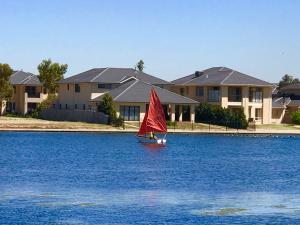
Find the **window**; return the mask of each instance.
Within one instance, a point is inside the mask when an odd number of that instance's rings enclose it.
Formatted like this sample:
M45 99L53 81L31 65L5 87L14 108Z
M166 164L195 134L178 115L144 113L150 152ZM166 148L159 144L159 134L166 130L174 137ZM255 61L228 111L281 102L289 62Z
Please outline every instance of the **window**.
M37 96L36 91L36 87L34 86L26 86L25 89L25 91L28 95L28 97L38 97L40 96Z
M242 92L240 87L229 87L228 90L228 101L231 102L241 102L242 98L241 92Z
M68 109L68 105L66 104L65 103L65 108Z
M220 100L220 88L218 87L211 87L210 89L209 87L208 94L208 101L211 102L219 102Z
M112 84L98 83L98 89L112 89Z
M163 89L164 87L165 86L161 84L157 84L154 86L157 86Z
M77 104L75 104L75 109L77 109Z
M83 104L83 110L85 110L85 104Z
M196 96L202 97L203 95L204 97L204 88L202 87L196 87Z
M255 111L255 120L261 120L262 116L262 109L260 108L256 108Z
M251 102L262 103L263 95L263 93L262 88L250 88L249 91L249 101Z
M184 88L180 88L180 95L184 95Z
M16 86L13 86L13 89L15 95L16 93Z
M13 103L13 107L12 105L13 111L15 111L16 107L16 105L14 101Z
M67 84L67 89L69 92L69 84Z
M55 109L55 104L52 105L53 109Z
M120 106L120 114L123 119L127 121L139 121L140 117L140 107L138 106Z
M80 92L80 85L79 84L75 84L75 92Z

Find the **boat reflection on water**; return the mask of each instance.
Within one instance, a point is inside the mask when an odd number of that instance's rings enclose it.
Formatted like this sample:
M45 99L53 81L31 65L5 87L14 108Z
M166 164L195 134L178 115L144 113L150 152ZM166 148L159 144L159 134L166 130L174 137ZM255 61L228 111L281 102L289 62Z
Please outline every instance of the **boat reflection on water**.
M153 143L147 142L139 141L143 146L145 149L153 151L156 150L154 151L159 151L163 150L166 146L162 144Z

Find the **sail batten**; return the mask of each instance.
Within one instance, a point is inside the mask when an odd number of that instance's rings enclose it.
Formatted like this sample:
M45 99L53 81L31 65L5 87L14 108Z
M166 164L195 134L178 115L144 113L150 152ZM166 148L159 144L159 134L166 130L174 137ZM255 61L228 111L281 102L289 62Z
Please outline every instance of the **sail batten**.
M162 133L166 133L167 131L166 121L165 118L164 111L158 96L154 89L152 87L151 91L149 103L149 108L145 115L139 131L137 135L140 136L145 135L151 132Z

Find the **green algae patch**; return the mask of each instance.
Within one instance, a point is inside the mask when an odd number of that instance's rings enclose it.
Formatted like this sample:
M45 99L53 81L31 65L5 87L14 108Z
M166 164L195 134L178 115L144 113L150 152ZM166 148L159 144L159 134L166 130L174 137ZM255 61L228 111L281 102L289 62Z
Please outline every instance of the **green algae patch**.
M277 205L274 205L271 207L275 208L282 209L286 208L286 206L281 204Z
M53 197L57 197L59 196L53 193L43 193L41 194L32 194L31 197L34 198L48 198Z
M203 216L230 216L238 214L246 211L246 209L242 208L223 208L213 211L204 211L196 210L192 211L192 214Z
M223 208L221 209L216 211L216 215L219 216L224 216L231 215L246 211L246 209L242 208Z
M97 205L96 204L88 202L83 202L85 203L79 203L78 206L85 207L89 207Z

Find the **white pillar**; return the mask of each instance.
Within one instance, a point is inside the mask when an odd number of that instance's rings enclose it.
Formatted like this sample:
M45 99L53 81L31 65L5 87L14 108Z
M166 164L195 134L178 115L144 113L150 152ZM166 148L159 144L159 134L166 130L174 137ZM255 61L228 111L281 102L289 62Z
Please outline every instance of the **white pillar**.
M175 120L175 104L171 104L171 121L174 122Z
M179 122L182 122L182 105L179 105Z
M194 105L190 105L190 116L192 124L194 121L195 123L195 105L193 104Z

